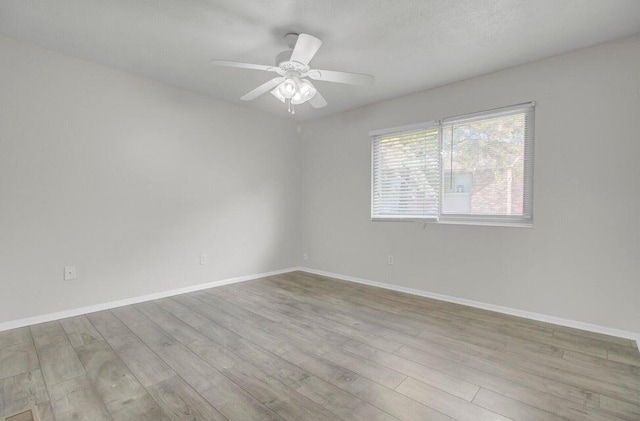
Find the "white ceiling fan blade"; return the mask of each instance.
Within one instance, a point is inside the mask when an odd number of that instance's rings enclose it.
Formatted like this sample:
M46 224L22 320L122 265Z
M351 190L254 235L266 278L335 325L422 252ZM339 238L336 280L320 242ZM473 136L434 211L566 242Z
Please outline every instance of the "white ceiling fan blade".
M321 40L317 38L307 34L299 34L296 44L291 55L290 61L294 61L302 64L306 66L311 60L314 56L322 44Z
M323 96L318 92L316 92L314 96L309 100L310 105L314 108L321 108L326 107L327 103Z
M241 62L230 61L214 59L209 62L214 65L228 67L243 68L247 69L268 71L275 72L277 71L277 68L273 66L262 65L258 64L245 63Z
M240 100L246 101L250 101L269 91L281 83L286 79L282 77L277 77L270 80L259 86L253 90L244 95Z
M308 72L308 77L314 80L359 85L363 85L367 86L373 84L375 78L371 75L365 74L344 72L313 69Z

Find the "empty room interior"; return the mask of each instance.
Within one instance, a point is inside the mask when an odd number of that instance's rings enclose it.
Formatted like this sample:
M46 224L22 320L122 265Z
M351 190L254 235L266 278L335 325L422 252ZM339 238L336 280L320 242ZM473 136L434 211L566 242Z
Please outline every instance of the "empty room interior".
M445 420L533 420L639 421L640 413L640 0L205 0L0 0L0 421L205 420L370 421Z

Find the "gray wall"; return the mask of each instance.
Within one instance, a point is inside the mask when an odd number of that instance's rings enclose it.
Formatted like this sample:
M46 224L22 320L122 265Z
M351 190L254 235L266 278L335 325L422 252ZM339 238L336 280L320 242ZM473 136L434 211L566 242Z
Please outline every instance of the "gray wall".
M302 249L310 256L306 266L337 273L636 332L640 330L640 36L552 58L370 106L303 125L303 148ZM535 154L534 229L381 222L370 222L370 130L409 124L530 101L537 101ZM387 265L388 254L394 255L395 265Z
M308 267L631 331L640 332L640 145L640 36L568 54L299 125L299 135L293 123L0 37L0 318L1 322L303 264ZM403 223L370 222L370 131L533 100L537 102L533 229ZM79 280L62 281L63 265L77 264ZM201 251L209 254L209 265L197 264ZM390 253L396 258L392 267L385 260ZM302 252L308 252L310 261L302 261Z
M134 76L0 37L0 322L49 313L244 275L292 267L296 259L299 175L294 124ZM78 265L78 281L63 281L64 265ZM201 251L209 254L209 264L198 265Z

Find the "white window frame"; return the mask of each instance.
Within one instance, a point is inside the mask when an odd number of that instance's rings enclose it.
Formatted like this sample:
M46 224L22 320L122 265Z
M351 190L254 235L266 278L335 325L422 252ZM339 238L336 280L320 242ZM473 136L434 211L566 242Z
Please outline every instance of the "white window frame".
M535 102L530 102L451 117L415 124L370 131L369 135L371 139L371 220L378 222L422 222L451 224L519 227L529 228L533 227L533 183L535 132ZM374 215L374 155L375 139L379 137L429 129L438 128L439 146L441 152L443 145L442 131L443 126L455 123L469 122L486 118L504 116L526 111L531 110L530 118L531 118L525 138L524 183L524 192L523 215L483 215L461 214L443 214L442 209L444 190L444 178L442 174L443 159L441 153L439 163L439 172L441 176L441 185L439 193L439 204L438 215L434 217L382 217Z

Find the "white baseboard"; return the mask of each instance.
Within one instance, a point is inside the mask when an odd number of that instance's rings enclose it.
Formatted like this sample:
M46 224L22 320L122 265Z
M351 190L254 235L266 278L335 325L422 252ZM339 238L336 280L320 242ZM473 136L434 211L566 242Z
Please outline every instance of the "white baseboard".
M636 341L637 346L640 350L640 333L636 333L602 326L563 318L496 305L440 294L430 292L366 279L335 273L304 267L297 267L296 270L356 283L372 286L405 293L434 299L468 306L539 321L582 330L628 339Z
M342 280L381 288L473 307L549 323L572 328L634 340L640 350L640 334L583 322L490 304L396 285L361 278L304 267L292 267L285 269L233 278L145 295L58 312L0 323L0 332L26 326L95 312L153 300L187 293L220 286L232 284L295 271L301 271Z
M68 310L0 323L0 332L21 327L42 323L95 312L124 306L187 293L215 287L237 283L290 272L297 270L299 268L289 268L285 269L233 278L222 280L175 289L114 301Z

